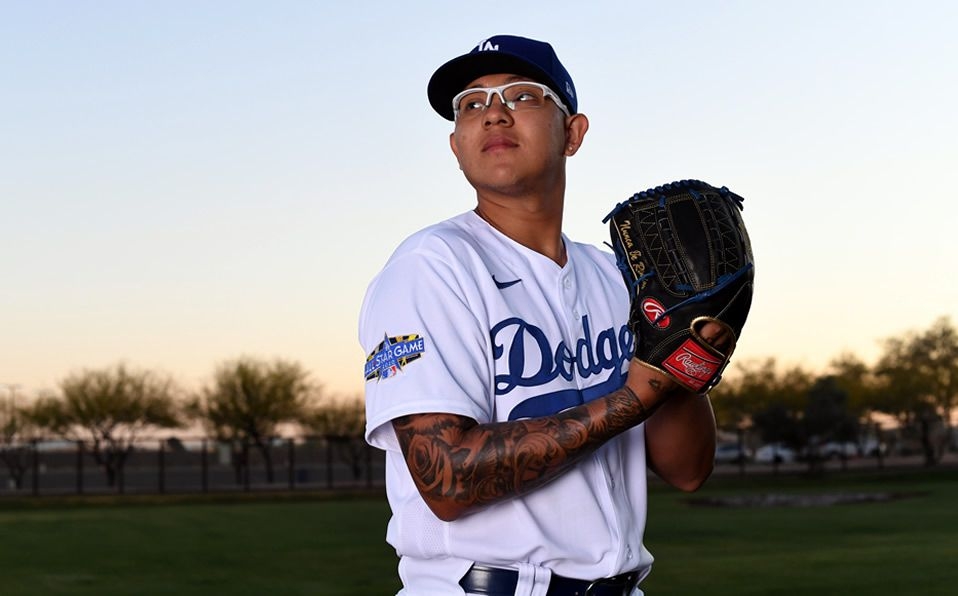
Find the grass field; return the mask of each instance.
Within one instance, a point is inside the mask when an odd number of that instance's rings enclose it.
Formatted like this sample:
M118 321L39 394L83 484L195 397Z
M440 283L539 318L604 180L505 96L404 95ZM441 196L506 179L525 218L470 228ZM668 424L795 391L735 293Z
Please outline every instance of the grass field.
M658 489L651 500L646 543L658 560L643 588L649 595L844 595L894 594L899 595L958 595L958 472L954 468L932 472L908 472L860 475L837 475L815 480L798 477L735 479L715 478L698 496L768 495L901 494L904 498L889 501L825 506L725 508L688 506L689 496Z
M383 542L388 509L382 498L358 495L332 500L310 495L263 495L251 497L198 497L0 500L0 594L128 595L265 594L338 596L392 594L398 589L395 553ZM958 594L958 472L954 468L931 471L832 475L814 480L799 476L717 477L693 497L662 487L652 487L647 545L658 558L652 574L643 586L649 596L697 594L720 595L850 595L879 593L935 595ZM839 493L902 493L906 499L850 505L791 507L722 507L690 505L689 499L763 495L834 494Z

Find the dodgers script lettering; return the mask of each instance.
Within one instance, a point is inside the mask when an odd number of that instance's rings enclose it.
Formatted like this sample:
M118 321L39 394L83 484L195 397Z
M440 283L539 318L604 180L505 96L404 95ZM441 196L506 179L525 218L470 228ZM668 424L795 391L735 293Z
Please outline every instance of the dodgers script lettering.
M582 379L610 370L621 370L623 363L630 359L634 349L634 337L626 325L616 331L613 327L603 330L593 338L588 316L582 316L583 335L571 347L562 340L554 347L540 328L516 317L506 319L494 326L490 332L493 344L493 356L496 361L505 360L507 373L495 375L495 395L505 395L517 387L532 387L544 385L560 376L566 380L572 380L577 373Z

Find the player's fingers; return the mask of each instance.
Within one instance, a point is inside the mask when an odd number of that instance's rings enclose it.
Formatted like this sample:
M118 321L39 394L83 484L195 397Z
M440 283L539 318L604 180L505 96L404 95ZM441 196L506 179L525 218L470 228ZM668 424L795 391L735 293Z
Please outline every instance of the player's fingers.
M724 352L733 347L735 339L734 332L727 326L721 323L713 321L707 321L702 325L698 331L700 336L709 344L719 350Z

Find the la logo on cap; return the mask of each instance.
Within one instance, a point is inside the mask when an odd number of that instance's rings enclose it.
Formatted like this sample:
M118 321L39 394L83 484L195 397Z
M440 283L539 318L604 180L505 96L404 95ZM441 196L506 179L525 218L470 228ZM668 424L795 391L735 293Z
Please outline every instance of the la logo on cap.
M499 48L498 44L492 44L492 42L487 39L482 39L479 43L477 47L478 51L498 51Z

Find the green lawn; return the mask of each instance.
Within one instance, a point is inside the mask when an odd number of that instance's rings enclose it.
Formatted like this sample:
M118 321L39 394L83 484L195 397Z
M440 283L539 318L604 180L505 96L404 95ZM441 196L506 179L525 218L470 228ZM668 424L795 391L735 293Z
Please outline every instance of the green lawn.
M383 540L388 511L383 498L355 496L337 501L302 495L275 497L171 497L163 498L0 500L0 590L1 594L147 594L306 594L326 596L392 594L398 589L395 555ZM955 594L958 577L958 473L953 469L919 473L835 474L816 481L797 476L734 478L717 477L693 497L662 487L652 488L647 544L658 560L644 587L649 596L695 594L722 595ZM710 507L690 505L689 498L755 495L906 492L909 497L888 502L814 507Z
M398 590L395 553L384 541L388 509L384 499L356 498L345 500L258 500L241 502L156 504L154 499L134 504L89 505L49 506L0 510L0 595L68 594L73 595L178 595L249 594L308 595L387 594Z
M958 592L958 471L945 471L873 475L835 475L813 481L798 476L742 480L717 478L693 497L658 488L652 496L646 543L658 560L643 588L651 595L831 595L890 594L952 595ZM867 495L898 493L906 497L887 502L796 507L690 507L689 498L752 495L827 495L856 493Z

